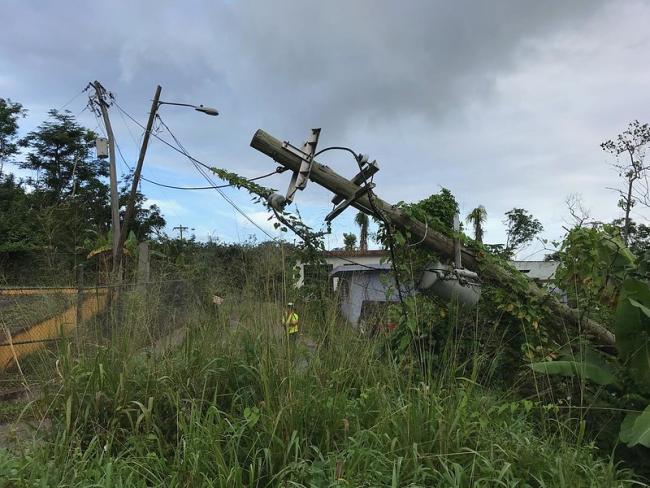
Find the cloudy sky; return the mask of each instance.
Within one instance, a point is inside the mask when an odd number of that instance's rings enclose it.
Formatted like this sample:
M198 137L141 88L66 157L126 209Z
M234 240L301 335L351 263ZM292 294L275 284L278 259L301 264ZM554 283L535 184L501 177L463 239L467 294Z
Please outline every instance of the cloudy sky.
M513 207L525 207L543 222L548 239L561 236L568 217L565 199L578 193L594 218L605 220L617 217L616 195L605 187L616 185L616 177L598 143L619 134L631 120L650 121L650 29L650 2L549 1L317 1L293 0L255 1L114 1L108 2L3 0L3 28L0 32L0 96L21 102L30 111L22 130L37 127L50 108L67 108L89 127L100 130L94 116L85 109L87 94L81 92L90 80L99 79L127 112L144 124L156 83L163 87L163 100L216 106L222 114L214 119L182 107L162 106L161 117L194 157L249 177L272 171L274 162L249 147L252 134L260 127L279 138L301 144L311 127L322 127L320 146L347 145L380 161L376 192L387 201L415 201L446 187L457 196L464 214L481 203L488 209L487 242L504 242L503 213ZM265 237L214 191L182 191L160 188L144 182L142 188L150 200L161 206L171 227L181 224L194 228L196 237L240 241L251 235ZM206 182L183 157L154 140L145 164L144 176L173 185L202 185ZM297 197L298 209L316 229L330 209L330 195L313 184ZM113 108L111 114L119 144L130 165L136 158L142 131ZM244 193L230 188L225 192L260 226L270 228L265 212ZM354 162L347 156L330 153L322 161L345 175L354 175ZM340 245L342 233L353 229L351 210L338 219L328 245ZM285 191L288 174L267 179L265 184ZM543 257L534 245L521 256ZM641 208L633 218L646 221Z

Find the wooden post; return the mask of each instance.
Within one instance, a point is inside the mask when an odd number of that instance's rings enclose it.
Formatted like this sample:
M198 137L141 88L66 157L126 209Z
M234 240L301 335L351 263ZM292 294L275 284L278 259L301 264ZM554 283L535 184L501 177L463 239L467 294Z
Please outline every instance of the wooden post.
M123 252L123 247L129 230L128 228L130 220L133 216L136 198L138 184L140 179L141 172L145 157L152 128L159 105L159 101L162 87L158 85L156 89L152 104L137 163L133 176L133 179L128 202L120 234L120 238L116 255L116 259L113 264L113 276L119 274Z
M101 112L106 129L109 147L109 158L111 209L112 252L113 262L114 267L117 256L117 251L120 240L119 202L117 183L117 174L115 156L115 145L114 136L107 108L108 104L104 99L105 89L97 80L90 84L94 87L97 99L97 103Z
M454 235L454 261L456 269L461 269L462 267L461 247L460 238L458 235ZM460 233L460 220L457 212L454 216L453 225L453 229L456 234Z
M149 246L147 241L141 242L138 246L138 267L137 272L138 288L140 292L144 294L146 292L147 286L150 280L150 271L149 250Z
M84 283L84 267L82 263L77 266L77 280L76 311L75 338L78 348L79 342L80 329L82 325L83 317Z
M398 229L410 232L413 241L447 259L454 260L456 256L454 240L406 214L400 209L375 196L363 194L351 205L371 215L373 206ZM583 318L578 310L572 309L533 283L529 281L527 293L533 297L544 300L556 316L571 322L584 324L582 329L603 345L613 346L615 341L614 335L601 325L589 319ZM282 142L260 129L255 133L251 142L252 147L265 154L281 165L293 171L299 171L302 160L299 156L284 148ZM487 262L480 263L472 250L459 245L462 262L466 268L480 273L482 279L504 287L509 287L514 273L518 271ZM310 179L320 185L345 199L352 197L358 191L359 186L336 173L329 167L314 161L311 168ZM372 197L372 206L369 202Z

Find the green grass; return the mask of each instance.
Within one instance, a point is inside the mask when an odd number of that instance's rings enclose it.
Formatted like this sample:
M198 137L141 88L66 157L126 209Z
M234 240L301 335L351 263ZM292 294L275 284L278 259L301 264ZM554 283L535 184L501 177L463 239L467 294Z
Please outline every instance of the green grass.
M80 349L63 347L57 365L59 373L46 384L44 401L35 406L53 421L43 443L12 452L0 451L0 486L94 486L103 487L188 486L251 487L274 486L370 486L456 486L609 487L634 485L631 472L617 468L609 456L584 439L577 422L531 401L517 401L512 394L478 385L477 378L490 368L490 358L482 357L478 343L473 357L459 360L452 341L436 366L423 373L413 362L392 358L380 340L364 340L336 321L330 310L321 320L306 314L304 334L317 346L314 354L301 344L294 350L287 347L278 331L279 313L272 305L236 305L245 311L237 327L230 327L226 310L218 317L195 312L187 339L181 347L157 356L140 352L148 337L141 314L121 324L110 346L85 344Z

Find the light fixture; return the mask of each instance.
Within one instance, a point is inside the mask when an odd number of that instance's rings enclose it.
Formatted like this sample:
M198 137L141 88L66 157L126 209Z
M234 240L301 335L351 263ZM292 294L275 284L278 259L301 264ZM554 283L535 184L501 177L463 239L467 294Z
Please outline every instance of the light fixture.
M190 107L195 109L195 110L211 116L218 116L219 114L218 110L214 108L210 107L206 107L202 105L198 105L198 106L190 104L182 103L169 102L159 101L157 105L170 105Z

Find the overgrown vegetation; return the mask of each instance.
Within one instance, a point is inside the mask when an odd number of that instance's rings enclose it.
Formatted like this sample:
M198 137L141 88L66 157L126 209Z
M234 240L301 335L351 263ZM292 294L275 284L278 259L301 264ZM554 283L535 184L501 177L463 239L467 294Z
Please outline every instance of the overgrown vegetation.
M458 319L450 317L450 333L444 353L425 371L412 362L381 353L383 338L370 343L339 324L332 308L325 311L329 321L319 322L317 314L305 314L305 339L294 350L287 347L278 331L279 309L241 302L231 305L239 316L235 327L228 317L233 308L215 314L197 310L189 322L190 332L183 346L153 356L136 352L146 343L140 324L132 319L124 322L111 344L85 346L79 354L72 345L64 349L57 363L58 374L46 384L44 400L33 407L47 412L53 423L41 444L23 447L21 454L0 453L0 481L6 486L284 486L457 486L526 484L540 486L623 486L631 483L631 473L619 469L580 434L579 420L559 415L557 409L531 400L518 400L509 393L478 384L488 382L494 359L475 343L470 360L452 339Z

